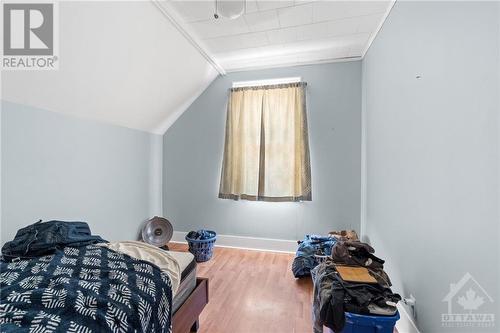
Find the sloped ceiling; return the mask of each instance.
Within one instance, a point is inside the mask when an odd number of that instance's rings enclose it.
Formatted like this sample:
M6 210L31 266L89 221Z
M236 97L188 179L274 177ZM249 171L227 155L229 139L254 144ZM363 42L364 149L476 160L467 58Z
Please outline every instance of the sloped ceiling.
M161 134L210 83L218 75L215 70L158 9L152 1L132 2L59 2L60 38L59 71L2 71L2 98L9 101L33 106L57 112L101 121L127 127Z

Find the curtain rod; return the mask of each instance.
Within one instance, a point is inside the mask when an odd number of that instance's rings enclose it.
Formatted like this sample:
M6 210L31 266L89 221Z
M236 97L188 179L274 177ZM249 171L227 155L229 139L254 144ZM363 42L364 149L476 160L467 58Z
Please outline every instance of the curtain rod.
M265 79L264 80L242 81L237 81L233 82L232 87L234 88L238 88L256 86L274 85L281 84L294 83L301 82L301 77L289 77L287 78Z

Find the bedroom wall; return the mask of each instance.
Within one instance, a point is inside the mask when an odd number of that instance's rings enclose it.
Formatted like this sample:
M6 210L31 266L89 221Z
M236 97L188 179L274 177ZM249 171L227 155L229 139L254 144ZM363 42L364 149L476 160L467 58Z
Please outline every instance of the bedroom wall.
M1 170L1 243L11 240L18 229L40 219L81 220L89 222L92 232L110 240L137 239L140 223L154 214L161 214L161 163L158 159L161 155L162 136L64 115L24 105L2 101L1 144L2 165Z
M360 230L360 171L361 63L358 61L233 73L216 79L174 124L164 134L164 188L163 199L164 215L170 219L176 231L186 231L202 228L214 229L220 234L293 240L300 239L307 233L324 233L330 230L350 228ZM281 203L238 201L218 199L218 192L223 152L227 95L233 81L255 80L299 76L307 83L307 104L313 187L313 202Z
M416 2L398 1L363 61L365 142L366 146L366 234L380 256L387 259L387 268L397 291L407 298L411 293L417 299L416 320L421 332L498 332L500 267L499 248L499 171L500 14L500 2ZM450 328L442 327L441 314L448 313L447 303L442 301L450 290L450 284L458 282L466 272L470 273L493 299L494 304L473 284L459 291L456 297L463 296L469 287L477 291L484 302L474 313L496 313L496 328ZM454 297L452 304L453 313L467 313Z

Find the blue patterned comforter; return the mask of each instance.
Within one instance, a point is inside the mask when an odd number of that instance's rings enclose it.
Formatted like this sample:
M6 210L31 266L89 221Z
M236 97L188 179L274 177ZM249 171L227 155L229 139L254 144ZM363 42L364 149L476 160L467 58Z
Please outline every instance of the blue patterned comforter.
M83 333L100 332L171 332L171 318L172 288L169 276L153 265L96 245L90 245L83 247L66 247L52 255L9 263L0 261L0 332L79 332Z

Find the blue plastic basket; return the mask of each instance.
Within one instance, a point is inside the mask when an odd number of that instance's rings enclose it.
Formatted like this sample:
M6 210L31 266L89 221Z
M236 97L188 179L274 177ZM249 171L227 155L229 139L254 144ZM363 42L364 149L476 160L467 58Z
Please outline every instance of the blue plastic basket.
M396 322L400 317L398 312L392 316L385 316L363 315L346 312L345 314L346 318L346 322L344 328L340 333L393 333Z
M193 239L186 236L185 238L188 243L189 247L189 251L194 255L196 262L205 262L211 259L213 254L213 250L214 244L216 240L216 232L208 230L205 230L214 236L213 237L206 239L201 240L197 239Z

